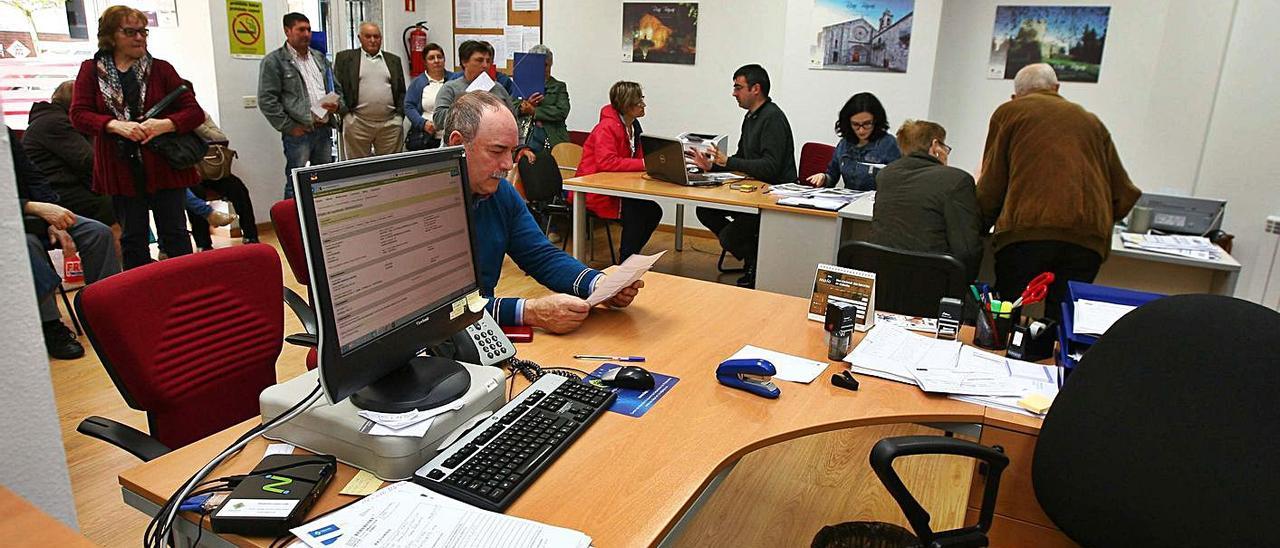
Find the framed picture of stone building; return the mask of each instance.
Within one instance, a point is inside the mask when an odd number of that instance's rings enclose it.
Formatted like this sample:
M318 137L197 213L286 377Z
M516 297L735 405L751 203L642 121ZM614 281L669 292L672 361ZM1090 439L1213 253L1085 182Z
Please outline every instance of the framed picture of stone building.
M810 28L813 33L814 41L810 47L810 69L819 70L866 71L877 72L907 72L913 21L914 0L815 0Z
M623 4L622 57L623 62L681 64L691 65L695 63L698 14L698 2L628 2Z
M1104 6L997 6L987 76L991 79L1012 79L1021 68L1029 64L1044 62L1053 66L1060 81L1097 83L1099 76L1107 34L1110 7Z

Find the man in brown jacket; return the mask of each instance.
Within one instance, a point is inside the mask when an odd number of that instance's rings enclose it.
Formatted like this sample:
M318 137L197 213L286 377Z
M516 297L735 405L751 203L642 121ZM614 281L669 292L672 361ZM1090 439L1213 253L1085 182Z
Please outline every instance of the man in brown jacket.
M1054 272L1056 279L1046 299L1047 315L1058 319L1068 280L1092 282L1109 251L1114 223L1128 213L1142 192L1130 181L1106 128L1096 116L1058 95L1059 84L1052 68L1046 64L1032 64L1021 69L1014 79L1015 95L992 114L976 193L985 228L994 225L996 290L1004 299L1017 299L1030 280L1042 272Z

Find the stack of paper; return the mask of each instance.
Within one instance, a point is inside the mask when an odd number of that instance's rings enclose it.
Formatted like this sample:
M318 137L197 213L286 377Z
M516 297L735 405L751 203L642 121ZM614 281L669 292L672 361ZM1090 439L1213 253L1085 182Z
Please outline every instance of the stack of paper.
M809 207L827 210L837 210L861 197L872 193L844 188L815 188L807 185L795 183L770 186L769 192L779 197L779 205Z
M876 324L844 360L850 363L853 372L911 384L918 384L914 372L918 368L927 368L934 364L955 364L962 346L960 342L929 338L914 334L903 328L889 324Z
M1160 253L1169 254L1204 260L1217 260L1221 258L1223 251L1217 246L1204 237L1172 235L1150 235L1126 233L1121 233L1121 237L1124 247Z
M586 548L591 545L591 538L580 532L481 510L435 493L410 482L399 482L377 491L361 500L290 531L310 548L367 547L410 548L443 548L453 546L496 548L539 548L547 546Z
M1135 306L1106 302L1081 299L1075 301L1072 328L1074 334L1101 335L1107 331L1111 326L1123 316L1137 307Z
M436 416L452 411L460 410L463 406L463 402L457 402L450 405L446 405L426 410L416 410L405 413L382 413L366 410L357 411L360 416L370 421L366 433L377 436L423 437L428 432Z

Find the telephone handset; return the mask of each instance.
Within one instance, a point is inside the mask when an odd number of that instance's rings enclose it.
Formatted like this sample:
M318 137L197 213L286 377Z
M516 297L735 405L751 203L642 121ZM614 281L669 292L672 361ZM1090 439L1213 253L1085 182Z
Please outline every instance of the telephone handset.
M491 366L495 366L516 355L516 349L486 309L480 319L452 336L450 340L431 350L433 355L450 358L460 362Z

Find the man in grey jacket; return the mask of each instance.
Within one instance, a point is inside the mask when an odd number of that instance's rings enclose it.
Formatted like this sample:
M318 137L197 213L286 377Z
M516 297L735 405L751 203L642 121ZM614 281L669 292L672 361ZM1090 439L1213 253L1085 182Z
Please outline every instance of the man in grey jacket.
M291 199L294 195L291 174L295 168L332 162L332 128L337 123L335 113L343 114L342 88L335 80L328 60L317 50L310 48L311 30L308 18L300 13L288 13L283 18L286 44L265 56L261 63L258 90L259 109L272 127L281 132L284 152L286 158L284 196ZM332 93L337 95L336 100L327 96Z

